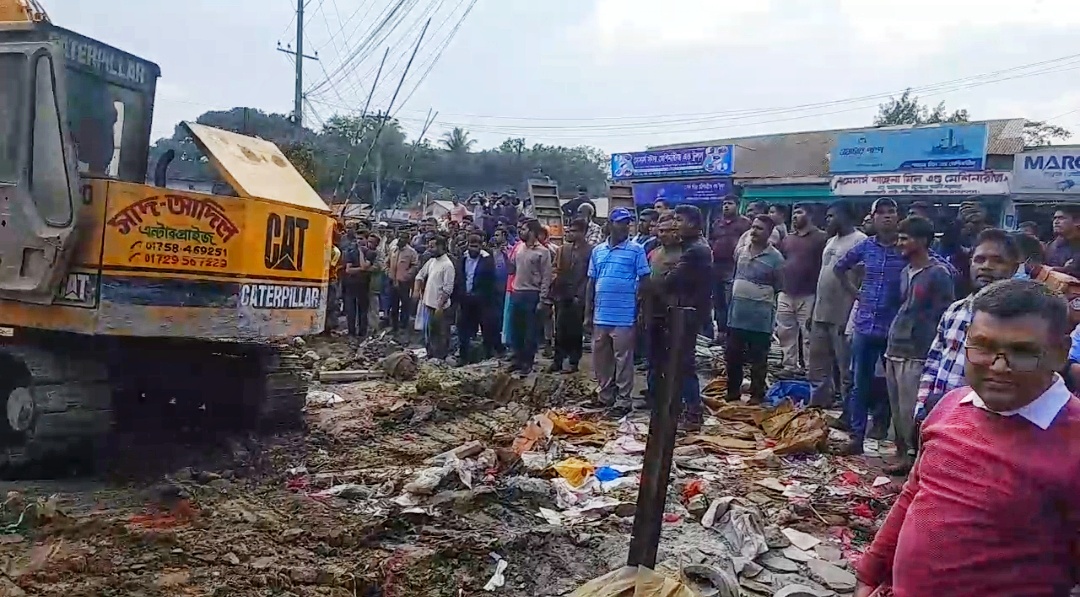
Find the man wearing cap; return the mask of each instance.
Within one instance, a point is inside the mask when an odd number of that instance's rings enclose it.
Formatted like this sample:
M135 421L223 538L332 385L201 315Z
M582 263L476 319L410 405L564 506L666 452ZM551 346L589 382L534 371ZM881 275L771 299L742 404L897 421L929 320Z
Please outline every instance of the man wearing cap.
M887 345L889 329L900 306L900 281L902 272L907 263L903 254L897 245L897 204L892 198L883 197L874 201L871 210L874 234L852 248L833 266L834 272L851 296L857 296L858 304L854 311L854 333L851 346L854 365L853 394L850 406L850 425L851 439L844 451L849 454L862 454L867 425L868 413L874 401L887 400L887 396L875 395L870 389L877 365L882 361ZM864 265L864 277L860 288L856 288L847 273L858 264ZM879 426L885 423L874 421Z
M644 248L629 240L629 227L634 217L626 208L616 208L609 216L610 238L593 249L588 268L589 281L586 294L586 327L593 326L592 352L594 369L599 387L599 398L602 403L613 407L614 415L621 416L630 411L634 379L634 366L635 328L639 285L651 272Z

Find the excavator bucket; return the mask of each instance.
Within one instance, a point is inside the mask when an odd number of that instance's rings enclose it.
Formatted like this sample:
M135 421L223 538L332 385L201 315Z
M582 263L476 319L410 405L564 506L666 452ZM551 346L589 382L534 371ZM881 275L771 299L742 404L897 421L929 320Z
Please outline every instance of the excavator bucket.
M217 171L233 188L242 197L258 198L294 207L330 215L331 209L289 161L277 145L271 142L195 123L185 122L196 143Z

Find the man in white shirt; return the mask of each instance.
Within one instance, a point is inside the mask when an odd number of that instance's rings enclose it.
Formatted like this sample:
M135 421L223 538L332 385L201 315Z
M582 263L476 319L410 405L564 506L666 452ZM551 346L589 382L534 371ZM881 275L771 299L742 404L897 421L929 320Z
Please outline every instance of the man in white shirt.
M768 206L763 200L749 203L745 211L746 218L752 221L759 215L767 214L769 210ZM750 243L750 230L746 230L740 237L737 242L735 251L736 255L740 250L746 249ZM773 247L778 246L782 238L779 226L774 226L773 230L770 234L768 244Z
M449 355L450 341L450 322L446 312L449 307L455 281L455 265L447 254L447 239L442 236L437 236L434 241L433 257L426 262L418 274L414 288L414 298L421 301L421 315L424 326L425 347L430 358L437 359L444 359Z

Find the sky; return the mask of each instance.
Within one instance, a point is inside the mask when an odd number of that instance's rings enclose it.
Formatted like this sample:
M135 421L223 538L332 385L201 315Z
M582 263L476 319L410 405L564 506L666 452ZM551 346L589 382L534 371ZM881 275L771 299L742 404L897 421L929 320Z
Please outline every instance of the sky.
M305 0L305 52L319 57L305 62L305 124L317 128L333 113L360 114L371 92L371 110L389 110L413 139L421 133L430 110L438 113L424 136L434 141L453 127L464 127L482 148L496 146L508 137L524 137L529 144L590 145L609 152L750 135L871 125L879 103L909 87L928 103L968 109L973 119L1021 117L1047 121L1080 132L1080 50L1075 33L1080 23L1080 4L1069 0L1032 0L1004 3L969 0L666 0ZM133 0L43 0L53 22L158 63L161 67L153 130L155 138L171 135L178 121L241 105L284 114L293 111L294 62L277 47L294 48L296 0L191 0L181 3L137 2ZM405 69L424 24L431 20L409 69ZM385 51L387 59L377 83L375 76Z

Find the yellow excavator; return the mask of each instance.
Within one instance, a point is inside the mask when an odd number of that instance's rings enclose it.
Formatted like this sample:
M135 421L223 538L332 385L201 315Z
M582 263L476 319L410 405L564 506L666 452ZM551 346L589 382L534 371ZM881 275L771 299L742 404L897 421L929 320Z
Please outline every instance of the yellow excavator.
M196 124L186 124L193 140L234 194L223 196L168 188L169 154L156 163L153 184L147 184L151 121L158 65L52 24L36 0L0 0L0 401L0 473L90 452L120 424L145 430L166 422L181 424L190 418L248 426L297 425L307 389L299 361L282 340L323 330L332 221L331 211L273 143Z

